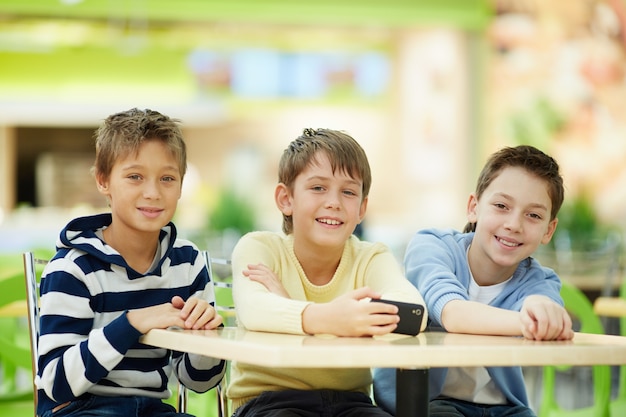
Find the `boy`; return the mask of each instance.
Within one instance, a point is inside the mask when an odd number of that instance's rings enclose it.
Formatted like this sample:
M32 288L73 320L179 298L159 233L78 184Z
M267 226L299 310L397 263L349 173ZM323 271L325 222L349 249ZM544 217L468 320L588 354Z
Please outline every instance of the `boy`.
M237 243L232 256L234 284L233 291L239 325L251 330L298 334L330 334L338 336L370 336L387 334L395 329L399 320L396 307L381 303L368 303L369 299L386 298L423 304L420 294L405 278L396 260L387 248L379 243L362 242L352 234L365 215L371 181L370 167L364 151L352 137L339 131L306 129L285 150L279 163L279 183L275 190L275 201L283 216L283 233L255 232L246 235ZM228 392L237 416L321 415L336 416L389 416L374 405L370 400L371 374L370 369L271 369L233 362L231 383Z
M183 416L161 400L169 397L168 379L172 370L184 385L195 391L204 392L218 384L225 370L225 361L150 347L139 343L140 336L152 329L173 326L190 329L213 329L222 324L212 305L214 301L207 269L198 250L192 243L176 237L176 228L171 221L176 209L186 168L186 148L178 122L155 111L132 109L108 117L95 135L96 157L93 170L98 189L107 199L111 213L73 219L60 234L56 254L46 267L41 282L41 323L39 343L38 406L37 414L43 417L81 415L87 410L93 415L122 416Z
M475 192L470 195L467 208L468 223L463 233L450 230L424 230L417 233L408 245L405 260L407 277L425 297L433 326L440 326L448 332L517 336L533 340L570 340L573 336L572 323L560 296L560 280L553 270L541 266L531 255L540 245L549 243L557 225L557 215L564 198L564 188L557 161L530 145L502 149L492 155L480 174ZM535 416L529 407L521 367L474 368L430 369L430 416ZM391 412L395 410L395 375L392 369L375 370L375 399L381 407Z

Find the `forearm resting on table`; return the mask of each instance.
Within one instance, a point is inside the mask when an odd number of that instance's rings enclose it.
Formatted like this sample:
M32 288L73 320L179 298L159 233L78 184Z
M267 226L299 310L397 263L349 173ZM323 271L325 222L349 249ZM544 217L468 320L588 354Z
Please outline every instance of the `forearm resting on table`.
M472 301L462 300L452 300L445 305L442 311L441 321L443 326L448 332L459 333L512 336L521 336L520 313L495 307Z

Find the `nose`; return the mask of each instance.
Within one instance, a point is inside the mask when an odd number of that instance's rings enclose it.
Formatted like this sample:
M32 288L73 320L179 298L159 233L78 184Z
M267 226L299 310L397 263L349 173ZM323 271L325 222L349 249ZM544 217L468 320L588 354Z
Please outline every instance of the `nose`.
M332 193L328 193L328 197L326 203L326 208L335 209L339 209L340 207L340 199L337 193L331 192Z
M520 229L521 227L522 222L520 216L522 215L515 213L511 213L506 219L504 226L507 230L511 230L516 231Z
M150 180L145 182L143 190L143 194L144 198L149 199L158 199L160 196L160 189L159 185L160 185L158 180Z

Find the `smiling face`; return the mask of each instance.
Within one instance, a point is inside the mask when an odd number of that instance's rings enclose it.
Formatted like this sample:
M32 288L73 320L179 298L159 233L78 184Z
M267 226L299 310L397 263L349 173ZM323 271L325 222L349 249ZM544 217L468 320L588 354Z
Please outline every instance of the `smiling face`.
M132 236L158 236L160 229L168 223L174 215L177 206L177 202L181 195L182 183L182 176L179 166L178 160L169 149L165 143L160 140L146 140L140 143L137 153L132 152L115 162L108 177L96 174L98 188L101 193L106 196L110 206L113 220L109 229L114 229L117 235Z
M476 224L476 231L469 253L469 264L475 279L480 285L489 285L504 281L512 275L520 262L530 256L542 244L547 244L553 235L558 219L550 220L550 216L552 205L546 181L539 178L520 167L508 167L503 169L478 199L474 193L470 196L468 204L468 221Z
M296 249L305 247L319 252L328 249L342 251L345 243L365 214L367 205L367 198L363 198L363 185L361 180L351 177L341 170L337 170L333 173L331 164L325 152L318 152L313 160L296 178L291 188L281 183L277 186L275 196L277 206L285 216L293 216L293 227L294 245Z

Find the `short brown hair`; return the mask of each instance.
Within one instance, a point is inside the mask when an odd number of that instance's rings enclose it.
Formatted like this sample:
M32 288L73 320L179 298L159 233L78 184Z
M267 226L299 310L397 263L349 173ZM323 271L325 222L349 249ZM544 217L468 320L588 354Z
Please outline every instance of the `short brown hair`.
M306 128L301 135L291 142L284 151L279 163L278 182L284 184L288 189L293 190L293 185L297 176L314 160L318 151L324 152L329 159L333 173L338 170L345 173L354 179L358 178L363 182L362 191L362 199L368 196L372 180L370 166L365 152L355 139L343 132L329 129L316 129ZM283 230L287 235L293 232L293 220L291 216L283 215Z
M133 108L129 110L108 116L100 127L95 131L95 139L96 155L93 172L108 179L114 164L117 160L137 150L142 142L148 140L158 140L164 143L178 161L181 178L185 175L187 167L186 147L178 119L173 119L156 111Z
M519 167L545 181L548 187L548 193L552 203L550 217L550 221L556 218L564 200L564 187L558 164L555 159L535 147L527 145L522 145L515 147L505 147L491 155L482 170L478 178L475 192L476 198L480 198L484 191L501 172L504 169L510 167ZM468 223L465 227L464 232L471 232L476 230L476 223Z

